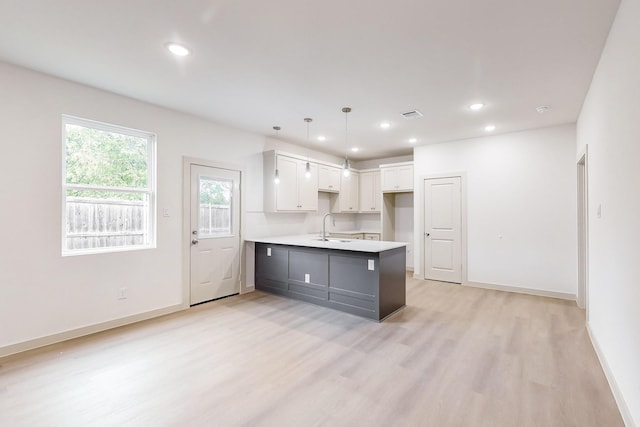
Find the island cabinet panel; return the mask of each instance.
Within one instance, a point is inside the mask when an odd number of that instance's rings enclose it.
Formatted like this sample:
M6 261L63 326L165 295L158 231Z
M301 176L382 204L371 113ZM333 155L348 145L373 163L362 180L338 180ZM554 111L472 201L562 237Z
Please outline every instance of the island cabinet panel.
M344 250L303 247L262 243L255 243L255 283L257 289L324 306L379 321L405 306L406 285L405 280L405 251L403 247L377 252L363 252Z
M256 280L259 276L261 282L261 286L267 288L272 288L271 290L278 293L286 292L287 288L286 284L288 279L289 253L285 247L275 245L257 245L256 249L260 246L260 250L256 250L255 258L255 270Z
M304 300L308 300L309 298L327 300L328 274L328 254L319 253L315 250L299 249L289 249L289 269L288 280L290 292L296 294Z
M379 254L370 254L349 253L345 254L331 254L329 265L330 272L329 299L333 303L341 305L341 309L351 313L373 318L378 318L378 270L377 266ZM369 262L374 266L369 270Z

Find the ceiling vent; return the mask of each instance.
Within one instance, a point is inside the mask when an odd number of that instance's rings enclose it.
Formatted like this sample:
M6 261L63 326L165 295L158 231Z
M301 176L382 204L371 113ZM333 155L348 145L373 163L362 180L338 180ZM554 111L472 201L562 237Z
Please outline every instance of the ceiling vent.
M412 119L420 117L424 116L423 115L420 111L416 110L412 110L410 111L409 111L401 113L402 116L407 119Z

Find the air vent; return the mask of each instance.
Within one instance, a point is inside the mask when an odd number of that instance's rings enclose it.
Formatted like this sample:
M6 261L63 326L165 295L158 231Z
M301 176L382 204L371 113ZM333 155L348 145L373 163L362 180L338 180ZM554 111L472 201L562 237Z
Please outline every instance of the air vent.
M423 115L420 111L416 110L412 110L400 114L407 119L412 119L420 117L424 116Z

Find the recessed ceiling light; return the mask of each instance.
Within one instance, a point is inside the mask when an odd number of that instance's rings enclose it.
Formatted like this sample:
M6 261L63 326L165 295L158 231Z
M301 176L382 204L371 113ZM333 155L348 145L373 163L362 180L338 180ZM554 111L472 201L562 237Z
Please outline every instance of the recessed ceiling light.
M381 128L386 129L390 128L391 124L388 122L382 122L380 125Z
M482 109L485 105L482 103L476 103L469 105L468 109L475 111Z
M358 152L359 150L359 148L358 147L355 147L351 148L351 151L354 152Z
M325 141L326 139L326 137L321 135L322 136L318 136L317 139L319 141Z
M496 128L496 126L494 125L487 125L484 129L486 130L484 131L490 132L494 131Z
M409 141L411 143L416 143L417 141L417 139L415 138L410 138Z
M168 43L166 46L168 50L172 53L177 56L186 56L190 54L190 50L184 46L176 43Z

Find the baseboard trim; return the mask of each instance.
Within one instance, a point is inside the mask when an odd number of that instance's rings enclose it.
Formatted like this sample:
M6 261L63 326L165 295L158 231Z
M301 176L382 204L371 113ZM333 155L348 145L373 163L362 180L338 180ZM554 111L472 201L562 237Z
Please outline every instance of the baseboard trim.
M517 293L548 297L560 299L576 301L576 295L574 294L565 293L550 291L529 288L525 288L502 285L476 282L466 282L461 285L472 287L487 289Z
M0 357L5 357L14 354L38 348L89 335L111 329L131 324L180 311L189 307L182 304L178 304L146 312L83 327L50 335L6 346L0 348Z
M619 410L626 427L636 427L628 406L627 405L622 393L606 359L597 339L595 337L589 323L586 324L588 334L596 354L602 367Z
M424 276L421 274L414 273L413 276L414 279L423 280L424 280Z

